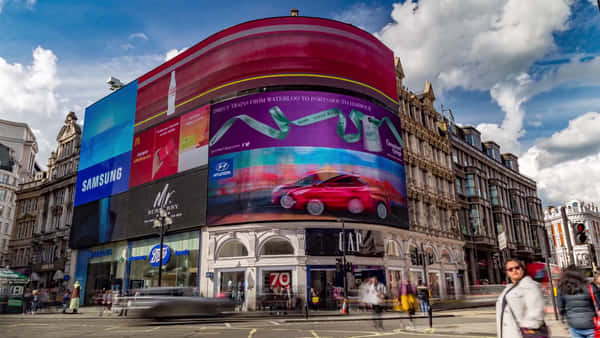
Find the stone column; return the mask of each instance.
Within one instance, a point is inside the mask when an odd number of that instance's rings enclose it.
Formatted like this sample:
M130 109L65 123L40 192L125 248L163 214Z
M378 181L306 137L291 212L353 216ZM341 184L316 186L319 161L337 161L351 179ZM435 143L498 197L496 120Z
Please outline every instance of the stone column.
M478 267L477 263L475 259L474 249L470 248L469 250L468 248L469 255L469 259L470 265L469 263L469 268L471 283L475 284L478 279Z

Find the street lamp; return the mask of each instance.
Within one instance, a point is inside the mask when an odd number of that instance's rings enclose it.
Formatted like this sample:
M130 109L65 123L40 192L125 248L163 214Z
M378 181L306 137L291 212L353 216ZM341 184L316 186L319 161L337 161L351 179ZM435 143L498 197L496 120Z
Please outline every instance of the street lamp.
M160 207L157 215L153 222L153 228L158 228L160 232L159 265L158 282L158 286L161 286L162 275L163 253L163 246L164 236L167 230L169 225L173 223L168 210L167 211L164 207Z

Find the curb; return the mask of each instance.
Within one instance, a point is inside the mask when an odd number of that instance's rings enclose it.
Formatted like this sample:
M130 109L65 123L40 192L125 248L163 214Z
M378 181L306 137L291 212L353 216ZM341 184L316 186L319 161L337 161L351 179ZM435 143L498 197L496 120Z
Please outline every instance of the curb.
M356 317L339 315L340 316L334 317L335 316L318 318L311 317L305 318L301 318L279 319L283 323L311 322L343 321L356 321L361 320L368 321L373 320L373 317L369 316L368 317L364 316L361 317L357 316ZM379 319L384 320L400 320L404 319L408 320L411 317L405 316L383 316ZM449 315L434 315L433 318L451 318L456 316L454 315ZM412 316L412 319L425 319L430 318L427 316Z

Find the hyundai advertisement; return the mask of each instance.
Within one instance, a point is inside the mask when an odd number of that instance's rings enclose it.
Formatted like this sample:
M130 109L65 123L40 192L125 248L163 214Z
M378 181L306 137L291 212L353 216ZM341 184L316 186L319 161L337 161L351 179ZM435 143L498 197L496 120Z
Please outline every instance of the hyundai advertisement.
M216 225L258 221L315 219L322 220L343 218L350 220L380 223L408 229L405 177L399 117L379 106L368 101L340 94L306 91L287 91L256 94L227 101L213 106L211 110L207 224Z
M75 198L75 206L126 191L129 185L129 174L137 94L137 81L134 81L121 89L90 106L86 109L83 130Z

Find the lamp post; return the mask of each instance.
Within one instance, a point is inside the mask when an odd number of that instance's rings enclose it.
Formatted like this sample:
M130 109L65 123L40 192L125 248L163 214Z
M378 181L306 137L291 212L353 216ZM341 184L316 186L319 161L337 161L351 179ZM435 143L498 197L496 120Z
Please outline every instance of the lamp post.
M163 253L163 248L164 236L167 230L168 230L168 226L172 224L172 219L168 211L164 207L160 207L157 215L153 223L153 227L159 229L160 236L159 259L158 282L158 286L161 286L162 275Z

